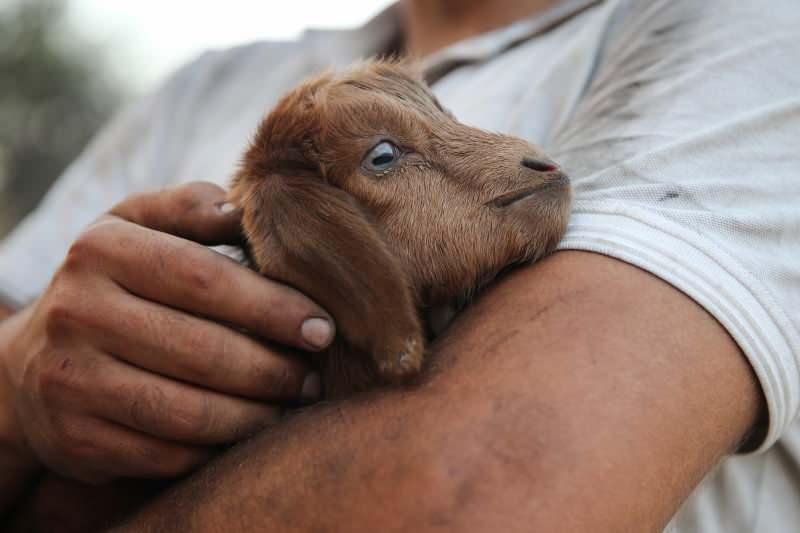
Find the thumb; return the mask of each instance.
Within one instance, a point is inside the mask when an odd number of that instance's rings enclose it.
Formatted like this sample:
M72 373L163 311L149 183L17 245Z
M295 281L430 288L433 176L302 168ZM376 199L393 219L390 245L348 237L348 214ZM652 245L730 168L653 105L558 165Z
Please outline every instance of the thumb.
M208 245L235 244L241 242L240 211L227 201L227 192L219 186L206 182L194 182L171 188L131 196L114 207L110 214L145 227Z

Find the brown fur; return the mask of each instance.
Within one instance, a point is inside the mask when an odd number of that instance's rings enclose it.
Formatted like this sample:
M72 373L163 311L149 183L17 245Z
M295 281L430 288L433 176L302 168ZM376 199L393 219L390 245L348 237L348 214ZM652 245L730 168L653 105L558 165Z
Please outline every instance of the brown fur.
M293 89L262 122L233 182L231 199L243 209L243 223L253 261L260 273L298 288L328 310L336 321L338 334L333 346L316 358L328 396L339 396L383 382L396 382L420 370L426 349L422 317L426 309L464 300L508 265L537 259L552 250L563 234L569 214L570 190L565 176L534 146L518 138L483 131L461 124L440 106L428 88L410 68L397 62L373 61L360 64L342 73L325 73ZM366 169L361 163L372 148L385 139L396 144L403 153L397 166L383 173ZM512 203L509 195L525 190L531 195Z

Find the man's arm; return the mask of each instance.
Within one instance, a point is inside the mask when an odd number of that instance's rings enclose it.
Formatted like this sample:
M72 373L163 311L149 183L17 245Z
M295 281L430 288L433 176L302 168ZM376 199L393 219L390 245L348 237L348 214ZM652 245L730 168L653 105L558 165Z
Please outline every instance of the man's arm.
M341 403L316 406L240 446L151 505L127 526L136 530L227 531L339 531L659 531L698 482L724 454L735 449L756 421L763 401L750 367L724 329L690 298L644 271L607 257L580 252L561 252L533 267L523 269L495 287L461 317L438 344L436 362L422 385L408 391L387 391Z

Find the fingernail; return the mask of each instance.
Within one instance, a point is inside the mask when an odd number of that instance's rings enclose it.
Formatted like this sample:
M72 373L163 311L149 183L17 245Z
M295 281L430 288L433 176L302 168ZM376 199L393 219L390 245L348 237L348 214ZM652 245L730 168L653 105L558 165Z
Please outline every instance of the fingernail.
M321 318L311 318L302 323L301 330L301 334L303 338L308 344L317 349L322 349L328 346L332 340L333 333L333 329L329 321Z
M219 205L219 210L224 214L229 214L236 210L236 206L230 202L226 202Z
M304 380L301 392L303 398L311 400L318 399L321 393L321 380L319 374L315 373L311 373Z

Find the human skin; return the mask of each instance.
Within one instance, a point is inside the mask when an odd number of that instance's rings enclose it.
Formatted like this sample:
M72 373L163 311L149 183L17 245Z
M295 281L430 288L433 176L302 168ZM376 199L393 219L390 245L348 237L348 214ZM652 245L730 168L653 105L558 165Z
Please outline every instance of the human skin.
M312 407L238 447L155 501L119 531L412 531L629 532L660 531L692 489L723 455L735 450L763 410L761 395L749 365L725 330L694 301L654 276L614 259L583 252L559 252L539 264L520 270L490 290L477 303L462 314L435 347L435 366L417 388L380 392L348 401Z
M214 185L199 183L130 198L88 228L71 247L66 259L41 297L0 324L0 465L7 467L0 481L0 510L12 500L41 466L81 482L102 483L117 477L154 478L179 476L204 463L218 446L235 442L277 419L280 404L313 400L320 385L306 363L286 349L256 341L256 337L307 350L318 349L304 337L306 320L331 322L326 312L295 290L265 279L202 245L235 241L239 233L238 213L222 210L226 192ZM332 331L316 339L319 346L329 343Z

